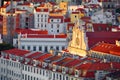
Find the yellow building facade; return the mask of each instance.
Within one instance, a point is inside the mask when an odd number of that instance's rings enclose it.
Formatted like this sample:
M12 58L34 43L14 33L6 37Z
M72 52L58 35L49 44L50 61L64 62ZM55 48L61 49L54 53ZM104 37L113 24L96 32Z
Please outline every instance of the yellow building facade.
M86 56L87 55L88 47L88 41L86 36L86 32L85 34L84 30L80 29L79 25L80 26L78 23L79 23L78 21L77 24L74 26L73 31L72 39L69 44L68 49L70 53L81 56Z
M77 20L85 16L85 14L80 12L73 12L70 14L71 22L76 23L74 22L79 21Z
M68 2L60 2L59 4L59 8L63 10L62 13L65 15L68 10Z

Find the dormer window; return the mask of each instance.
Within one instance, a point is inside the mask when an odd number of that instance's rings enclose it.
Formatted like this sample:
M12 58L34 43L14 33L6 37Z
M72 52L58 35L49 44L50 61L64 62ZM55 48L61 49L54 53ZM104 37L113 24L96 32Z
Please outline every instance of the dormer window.
M79 77L78 76L78 71L75 71L75 76Z
M62 69L62 73L65 73L66 71L64 67Z
M53 65L53 71L56 71L56 65Z
M98 27L98 30L101 31L102 29L102 27Z

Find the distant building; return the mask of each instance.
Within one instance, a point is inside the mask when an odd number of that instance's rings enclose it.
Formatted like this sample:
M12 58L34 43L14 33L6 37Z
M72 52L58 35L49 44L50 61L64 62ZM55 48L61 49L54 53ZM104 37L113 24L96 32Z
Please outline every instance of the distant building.
M82 1L83 0L56 0L57 3L63 2L67 2L71 5L80 5Z
M97 23L110 24L115 25L116 23L116 19L114 15L113 16L112 12L107 12L99 11L95 13L91 16L91 19L93 23Z
M15 20L16 24L16 28L34 28L34 14L32 13L30 13L25 10L16 10L16 22Z
M36 30L24 29L19 29L15 31L19 34L15 36L18 36L14 38L13 43L14 46L20 48L18 49L23 49L33 51L37 51L48 52L53 49L54 50L60 51L66 48L68 44L67 37L67 35L63 34L53 35L47 34L49 33L45 30L43 30L39 31L41 30L38 30L34 31Z
M34 12L34 28L42 30L49 30L47 29L48 27L48 23L49 13L49 9L47 8L36 8Z
M109 61L120 62L120 57L119 53L120 51L120 47L114 44L105 43L103 42L104 43L99 43L97 44L93 47L91 49L88 55L88 56L96 58L105 59L107 61Z
M117 4L117 0L103 0L102 3L103 10L106 11L111 12L115 14L116 4Z

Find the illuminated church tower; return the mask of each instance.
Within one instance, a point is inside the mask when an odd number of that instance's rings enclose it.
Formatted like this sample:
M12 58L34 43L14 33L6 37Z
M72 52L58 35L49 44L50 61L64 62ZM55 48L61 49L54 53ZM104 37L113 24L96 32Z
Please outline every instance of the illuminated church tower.
M83 56L86 56L88 48L88 40L86 36L86 33L83 27L79 25L79 22L77 22L77 23L73 29L73 32L72 39L69 44L68 49L72 54Z

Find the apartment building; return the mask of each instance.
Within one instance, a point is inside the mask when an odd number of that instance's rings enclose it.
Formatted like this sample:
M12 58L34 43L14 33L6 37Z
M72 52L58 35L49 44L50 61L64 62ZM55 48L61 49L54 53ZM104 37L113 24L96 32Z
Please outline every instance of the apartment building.
M111 72L111 70L119 70L120 68L120 67L118 67L120 64L120 63L110 62L112 63L107 62L105 63L98 59L92 58L83 57L73 58L66 55L65 57L65 54L57 55L46 53L37 52L33 52L25 50L21 50L16 48L14 49L6 50L1 52L0 63L1 63L0 68L0 79L3 80L57 80L92 80L98 77L99 75L99 79L96 80L99 80L100 78L103 79L106 74ZM96 73L100 72L100 74L104 74L102 76Z

